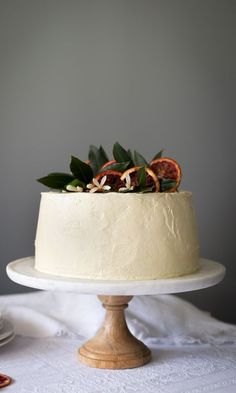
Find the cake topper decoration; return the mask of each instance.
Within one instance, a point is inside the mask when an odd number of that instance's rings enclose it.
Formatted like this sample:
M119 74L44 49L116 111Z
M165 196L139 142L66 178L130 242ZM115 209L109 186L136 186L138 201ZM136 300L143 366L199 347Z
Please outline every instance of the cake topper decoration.
M102 193L112 192L127 193L134 192L138 193L157 192L173 192L177 191L181 180L181 169L178 163L171 158L162 157L163 150L159 151L149 163L139 152L124 149L117 141L113 147L113 159L109 160L108 156L103 147L90 146L88 158L85 162L74 156L71 157L70 168L71 173L53 172L44 177L37 179L37 181L48 187L66 192L88 192L93 193L97 192Z

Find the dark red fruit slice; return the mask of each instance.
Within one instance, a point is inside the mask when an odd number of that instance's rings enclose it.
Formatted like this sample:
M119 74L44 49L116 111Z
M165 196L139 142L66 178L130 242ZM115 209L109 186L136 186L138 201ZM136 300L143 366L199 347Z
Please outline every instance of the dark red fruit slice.
M145 166L145 170L147 174L147 187L152 187L154 192L158 192L160 188L160 185L157 177L154 172L150 168L146 167ZM140 168L140 166L135 166L137 167L133 167L127 170L122 174L121 179L123 181L125 181L126 178L128 174L129 175L131 180L131 184L132 186L137 187L138 185L138 171Z
M180 183L181 179L181 169L178 163L174 160L170 158L165 157L162 158L156 159L154 160L150 163L150 167L157 176L159 180L163 179L167 179L175 181L175 186L172 188L167 190L170 192L176 191Z
M122 173L118 171L112 170L104 170L104 171L98 174L95 178L100 182L103 177L106 176L107 178L105 184L105 185L109 185L111 187L111 191L116 191L116 192L120 189L118 188L124 187L125 183L121 179L121 177Z
M8 376L3 374L0 374L0 388L2 388L10 384L12 380L11 377Z

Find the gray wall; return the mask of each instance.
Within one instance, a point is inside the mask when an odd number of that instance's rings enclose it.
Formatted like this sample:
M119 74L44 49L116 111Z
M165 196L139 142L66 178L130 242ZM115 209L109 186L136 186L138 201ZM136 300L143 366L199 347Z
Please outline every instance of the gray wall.
M73 0L56 1L16 0L0 0L0 168L1 180L0 293L22 292L27 289L9 281L5 273L5 264L16 258L32 255L40 193L43 188L34 180L50 171L67 170L70 153L85 159L88 145L101 143L110 150L114 141L118 140L126 146L134 147L149 158L163 146L167 154L179 160L183 169L183 189L192 190L198 219L202 255L222 262L227 268L227 275L223 283L213 288L198 291L184 296L202 308L225 320L236 322L235 293L236 262L234 249L235 223L235 107L235 71L236 1L184 0Z

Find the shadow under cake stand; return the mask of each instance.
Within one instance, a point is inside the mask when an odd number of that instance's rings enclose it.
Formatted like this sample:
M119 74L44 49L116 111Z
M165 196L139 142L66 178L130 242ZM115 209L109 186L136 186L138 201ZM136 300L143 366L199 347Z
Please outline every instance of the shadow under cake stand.
M92 280L68 278L42 273L34 269L34 256L14 261L8 264L7 271L9 278L19 284L38 289L60 291L76 292L86 294L96 294L106 310L105 320L95 337L86 342L78 351L80 361L86 365L98 368L115 369L123 369L141 366L147 363L151 360L151 351L146 345L134 337L129 330L126 323L124 310L134 295L143 295L166 294L191 291L206 288L214 285L221 281L225 274L225 270L224 266L216 262L202 258L200 261L201 266L200 270L193 274L181 277L165 279L161 279L142 281L114 281Z

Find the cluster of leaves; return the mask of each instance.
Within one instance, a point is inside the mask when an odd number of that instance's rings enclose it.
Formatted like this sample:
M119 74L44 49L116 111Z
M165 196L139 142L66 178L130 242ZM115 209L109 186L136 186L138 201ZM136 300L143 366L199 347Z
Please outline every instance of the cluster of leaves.
M137 185L134 191L137 192L152 192L151 188L147 186L147 176L145 168L149 166L148 161L139 153L135 149L133 153L130 149L126 150L117 141L113 147L113 152L114 162L112 162L103 169L103 165L109 162L109 157L102 146L97 147L93 145L90 146L87 163L74 156L71 156L70 169L71 173L53 172L44 177L37 179L37 181L50 188L54 189L65 190L68 185L71 185L75 187L79 186L85 189L87 184L91 182L94 177L100 173L109 170L123 172L130 168L137 166L141 168L137 171ZM175 182L173 180L165 179L160 180L161 186L160 191L166 191L174 186ZM163 151L162 149L154 156L152 160L161 158Z

